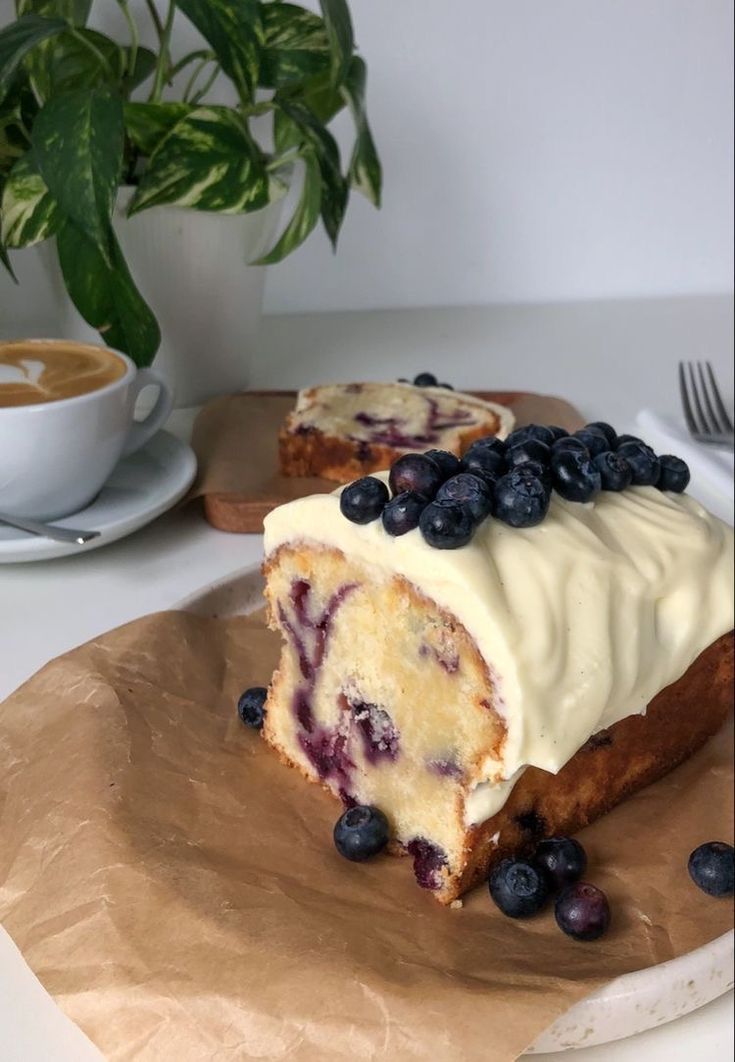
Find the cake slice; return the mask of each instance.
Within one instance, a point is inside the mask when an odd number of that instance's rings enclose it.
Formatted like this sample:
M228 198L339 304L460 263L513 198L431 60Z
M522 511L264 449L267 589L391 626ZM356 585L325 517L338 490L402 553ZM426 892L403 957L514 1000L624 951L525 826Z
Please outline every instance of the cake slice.
M283 474L293 476L319 476L342 483L389 466L402 453L441 448L460 456L474 440L492 433L503 438L515 424L512 412L506 407L440 386L421 387L405 383L352 383L312 387L299 393L295 409L288 417L279 436L280 467Z
M387 534L380 519L357 525L341 515L339 492L300 499L276 509L265 521L266 591L271 625L283 635L282 657L269 692L264 737L285 760L347 804L373 804L389 817L393 850L412 856L417 882L446 904L483 878L496 860L530 847L542 837L576 830L679 763L720 727L732 698L733 531L688 496L638 485L622 492L603 491L589 504L576 504L553 493L545 520L537 526L517 529L492 518L482 521L469 544L457 549L432 549L418 528L395 538Z

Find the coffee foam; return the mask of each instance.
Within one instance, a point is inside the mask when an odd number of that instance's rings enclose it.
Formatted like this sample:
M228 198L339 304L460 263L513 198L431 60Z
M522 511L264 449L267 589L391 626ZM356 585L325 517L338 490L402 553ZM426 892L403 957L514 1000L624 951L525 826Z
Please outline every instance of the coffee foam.
M63 341L35 341L27 340L0 344L0 407L11 407L59 401L96 391L123 377L127 370L126 363L115 353L106 349Z

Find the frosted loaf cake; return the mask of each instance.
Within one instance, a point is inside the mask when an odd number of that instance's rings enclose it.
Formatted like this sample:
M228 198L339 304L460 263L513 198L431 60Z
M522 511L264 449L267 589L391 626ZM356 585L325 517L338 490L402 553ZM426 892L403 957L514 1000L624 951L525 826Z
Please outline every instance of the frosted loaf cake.
M387 467L401 453L440 447L459 455L475 440L490 433L505 435L513 426L514 416L506 407L439 386L415 386L403 383L353 383L320 386L300 391L294 411L288 417L279 437L280 466L283 474L297 476L321 476L342 483L364 474Z
M680 762L719 728L732 698L733 531L687 495L664 492L652 486L635 486L623 491L604 491L583 505L553 494L543 523L520 529L493 519L483 520L469 543L458 549L433 549L416 529L395 537L387 534L380 519L358 525L341 516L339 492L300 499L274 510L265 521L266 578L270 620L284 638L281 661L269 693L264 736L286 761L348 803L376 804L390 819L393 849L411 854L418 882L447 903L485 876L493 862L546 836L577 829Z

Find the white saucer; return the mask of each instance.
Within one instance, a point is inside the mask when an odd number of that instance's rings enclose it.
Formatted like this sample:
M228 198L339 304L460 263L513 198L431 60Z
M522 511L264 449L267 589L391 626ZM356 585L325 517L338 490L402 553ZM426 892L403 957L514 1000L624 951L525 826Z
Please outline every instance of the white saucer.
M126 536L150 522L170 508L186 494L196 475L196 458L190 447L165 431L160 431L137 452L120 461L102 490L88 507L72 515L52 522L58 526L100 531L100 536L82 545L75 543L61 543L37 536L0 524L0 563L26 562L64 557L98 548Z

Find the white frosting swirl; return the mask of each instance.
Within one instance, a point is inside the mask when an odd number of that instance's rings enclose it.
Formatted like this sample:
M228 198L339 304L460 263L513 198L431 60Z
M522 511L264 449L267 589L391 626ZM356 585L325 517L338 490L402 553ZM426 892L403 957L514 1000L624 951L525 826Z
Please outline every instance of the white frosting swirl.
M635 487L621 493L603 492L590 504L570 503L554 494L546 520L535 528L515 530L492 518L483 522L469 545L456 550L438 550L428 546L417 529L395 539L384 532L380 519L364 526L351 523L339 512L339 493L312 496L280 506L265 519L265 547L267 555L284 543L304 540L335 548L383 573L403 575L440 606L453 613L474 639L494 678L496 707L508 728L502 763L488 757L485 784L468 798L468 822L482 821L501 808L511 787L507 783L528 764L556 773L593 734L627 716L641 712L659 691L679 678L704 649L733 627L733 531L689 496L661 492L651 487Z

